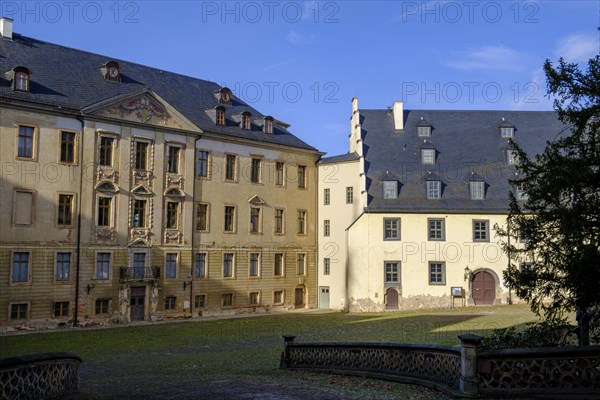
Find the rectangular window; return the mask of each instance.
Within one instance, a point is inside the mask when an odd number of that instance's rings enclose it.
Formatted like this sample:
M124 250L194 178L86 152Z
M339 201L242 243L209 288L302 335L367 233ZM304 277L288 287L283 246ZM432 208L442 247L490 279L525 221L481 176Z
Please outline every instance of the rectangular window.
M514 128L512 127L501 127L500 129L501 137L504 138L512 138L514 134Z
M279 186L283 186L285 177L284 174L284 170L285 166L284 162L276 162L275 179L275 185Z
M72 132L68 132L60 131L60 154L59 161L65 163L69 163L71 164L75 162L75 148L76 134Z
M385 262L385 283L399 283L400 262L394 261L392 262Z
M283 291L274 291L274 295L273 302L275 304L283 304L284 302L284 295Z
M27 252L20 251L13 253L13 259L12 282L27 282L29 279L29 253Z
M208 178L209 176L209 158L210 154L208 151L200 150L199 150L197 154L198 154L197 161L197 176L203 178Z
M353 187L346 187L346 204L352 204L353 202Z
M300 164L297 168L297 174L298 174L297 178L298 188L304 189L307 188L306 175L306 166L300 166Z
M386 199L393 199L397 198L398 193L397 186L397 181L383 181L383 198Z
M306 211L302 210L298 210L297 217L298 221L297 232L299 234L306 234Z
M520 201L524 201L528 199L528 195L527 194L525 191L524 187L521 183L521 185L516 185L515 188L515 199Z
M400 219L396 218L392 219L388 218L384 218L384 240L400 240Z
M259 233L261 232L260 221L260 208L256 208L252 207L250 210L250 233Z
M176 310L176 304L177 298L174 296L166 296L165 299L165 309L166 311L171 310Z
M34 159L34 136L35 128L28 126L19 126L18 137L18 149L17 156L21 158L25 158Z
M53 306L54 311L53 313L55 318L59 318L68 317L69 315L69 302L54 302L54 308Z
M427 181L427 198L430 199L440 199L441 197L441 182L439 181Z
M114 138L105 136L101 136L100 138L98 158L98 164L101 166L112 166L113 162L113 154Z
M443 262L429 262L429 285L446 285L445 263Z
M441 240L445 240L445 219L428 219L428 240L432 241Z
M28 282L29 276L28 272L29 270L29 264L30 252L14 252L13 255L12 280L13 283L22 282Z
M418 126L417 128L417 132L419 137L429 137L431 133L431 127L429 126Z
M305 275L306 271L306 254L302 253L298 253L297 258L297 275Z
M261 179L261 166L262 160L259 158L252 158L251 163L251 182L254 183L260 183Z
M34 209L35 193L32 191L28 191L16 190L14 194L13 213L13 217L14 225L32 225L34 222Z
M110 260L111 254L106 252L97 253L95 280L109 280L110 264Z
M196 253L195 256L195 277L200 278L206 278L206 272L207 270L206 265L207 253Z
M324 230L323 232L325 237L329 237L330 235L330 220L324 220Z
M283 253L275 253L274 258L274 275L277 276L283 276L284 272L284 257Z
M133 277L136 279L140 279L144 278L145 274L145 261L146 253L134 253L133 258Z
M177 146L168 146L167 151L167 173L179 174L179 160L181 147Z
M56 254L56 260L55 281L70 281L71 253L65 252L60 252Z
M95 302L95 314L97 315L108 314L109 312L109 306L110 300L108 299L97 299Z
M234 277L234 253L224 253L223 258L223 277L228 278Z
M141 142L137 141L135 145L136 152L135 153L135 168L141 170L148 170L148 154L149 144L146 142Z
M73 221L73 195L63 194L59 194L58 203L58 208L57 225L68 226L72 225Z
M258 305L260 304L259 299L259 292L250 292L249 295L249 305Z
M206 305L206 295L196 295L195 298L195 308L204 308Z
M249 268L249 276L252 277L256 277L260 276L260 253L250 253L249 262L250 263Z
M435 163L435 149L421 149L422 163L424 165L434 165Z
M506 151L507 153L507 163L510 165L515 165L517 162L517 154L515 150L510 149Z
M235 181L236 179L237 161L237 156L235 155L227 154L226 157L225 175L225 179L229 181Z
M134 200L133 211L133 216L132 227L146 227L146 200Z
M473 220L473 241L489 241L489 220Z
M235 230L235 206L225 206L224 215L224 231L227 232L234 232Z
M283 234L284 230L284 210L282 209L276 209L275 212L275 234Z
M485 183L482 181L471 181L469 182L470 188L470 196L472 200L480 200L484 199L484 193Z
M165 263L165 277L171 279L175 279L177 276L177 264L178 254L176 253L168 253L166 254Z
M18 304L11 304L11 320L24 320L28 319L28 303L22 303Z
M178 227L178 213L179 203L175 202L167 202L166 213L166 228L169 229L177 229Z
M330 258L324 258L323 263L323 271L324 275L330 275Z
M208 231L208 204L199 203L198 205L197 203L196 216L196 231Z
M98 197L98 213L97 226L111 226L111 210L112 198L106 197Z
M330 203L330 190L329 188L325 188L324 191L324 205L329 205Z
M233 306L234 302L233 301L234 296L233 293L226 293L221 296L222 306L225 307L229 307Z

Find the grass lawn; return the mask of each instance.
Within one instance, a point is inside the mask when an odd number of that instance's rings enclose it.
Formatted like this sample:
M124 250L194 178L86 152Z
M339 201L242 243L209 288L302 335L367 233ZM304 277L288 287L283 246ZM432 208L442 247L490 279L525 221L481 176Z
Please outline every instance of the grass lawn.
M346 314L337 312L305 311L224 319L207 319L155 324L143 324L107 329L82 329L54 332L0 337L0 358L10 356L44 352L67 351L81 356L84 361L80 369L82 399L125 398L129 399L146 398L222 398L271 399L278 398L301 399L319 398L372 399L446 399L441 393L420 387L374 380L278 370L279 360L283 346L282 333L294 333L298 342L392 342L458 345L457 335L464 333L488 334L491 330L536 320L527 305L473 307L448 310L362 314Z

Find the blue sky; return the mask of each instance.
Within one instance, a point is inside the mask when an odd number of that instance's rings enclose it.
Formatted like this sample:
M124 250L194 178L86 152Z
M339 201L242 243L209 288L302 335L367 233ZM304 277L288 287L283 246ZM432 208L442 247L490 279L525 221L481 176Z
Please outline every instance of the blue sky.
M291 124L292 132L328 155L346 153L352 97L358 96L360 108L386 109L396 100L404 100L406 109L488 109L551 110L552 104L545 96L546 89L542 66L545 59L557 60L561 56L572 62L583 63L599 52L600 5L598 1L218 1L58 1L28 2L3 0L0 4L1 14L14 19L14 31L31 37L213 81L231 88L235 94L261 111Z

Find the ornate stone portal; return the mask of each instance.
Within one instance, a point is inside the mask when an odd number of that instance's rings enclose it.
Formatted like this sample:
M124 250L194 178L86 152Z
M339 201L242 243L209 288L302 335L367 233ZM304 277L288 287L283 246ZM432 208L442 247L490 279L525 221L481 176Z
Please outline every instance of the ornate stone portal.
M126 283L122 283L120 287L119 296L119 307L120 305L119 323L126 324L130 322L130 300L129 302L130 294L129 285Z

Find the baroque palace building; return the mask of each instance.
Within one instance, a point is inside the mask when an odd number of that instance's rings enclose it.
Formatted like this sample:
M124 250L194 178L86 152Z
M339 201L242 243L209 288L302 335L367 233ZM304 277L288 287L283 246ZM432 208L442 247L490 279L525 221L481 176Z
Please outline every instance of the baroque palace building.
M275 308L315 307L317 302L316 237L317 161L322 154L289 132L289 125L271 116L264 115L231 94L231 90L214 83L13 34L11 20L3 17L0 21L0 210L0 324L28 321L65 322L155 320L172 316L221 314Z
M323 158L319 161L318 236L319 246L318 283L319 307L355 311L378 311L390 309L413 309L510 303L518 300L503 283L502 272L509 264L494 229L496 225L506 227L510 192L519 200L526 200L523 191L508 182L516 176L513 140L530 156L541 153L548 141L565 132L565 126L558 120L555 112L519 111L477 111L405 110L403 102L396 102L389 109L359 110L358 99L353 98L348 154ZM532 268L531 260L520 260L522 268ZM526 240L526 235L517 235L519 241Z

